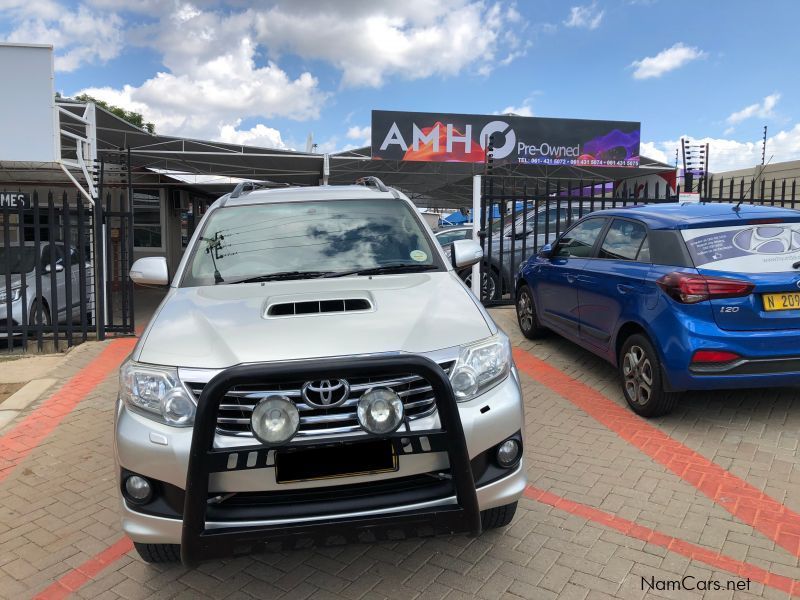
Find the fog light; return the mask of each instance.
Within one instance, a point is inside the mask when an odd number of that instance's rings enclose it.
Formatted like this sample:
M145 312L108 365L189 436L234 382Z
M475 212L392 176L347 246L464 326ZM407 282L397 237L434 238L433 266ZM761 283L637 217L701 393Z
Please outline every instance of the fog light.
M295 434L299 426L299 413L296 407L286 396L278 395L271 395L258 402L253 411L251 418L251 428L255 436L264 443L273 445L288 442Z
M499 465L504 468L508 468L514 465L519 460L520 452L520 445L518 441L512 438L505 441L498 446L496 457Z
M357 408L357 415L359 422L364 429L371 433L378 434L385 434L395 431L403 421L404 415L404 407L401 399L394 391L386 387L379 387L370 389L361 396Z
M125 490L126 494L130 500L136 503L143 504L149 501L153 493L152 487L148 480L138 475L130 475L125 481Z

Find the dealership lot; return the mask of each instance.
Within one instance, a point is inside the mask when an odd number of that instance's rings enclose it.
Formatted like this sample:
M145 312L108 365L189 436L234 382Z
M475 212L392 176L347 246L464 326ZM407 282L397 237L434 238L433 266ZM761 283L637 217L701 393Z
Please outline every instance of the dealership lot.
M204 563L198 570L142 564L120 533L114 475L111 426L117 366L133 345L129 338L81 347L58 369L55 390L0 432L0 596L57 598L74 591L79 598L253 597L434 598L515 596L529 598L706 598L787 597L791 589L800 594L800 533L796 520L800 507L800 471L796 459L800 426L797 393L790 389L690 394L671 416L649 423L631 415L623 403L613 369L599 359L554 336L532 343L521 338L511 309L493 309L493 316L514 341L526 402L526 465L531 486L511 527L472 539L460 537L277 551L244 558ZM688 575L687 585L718 581L723 590L658 590ZM663 456L664 448L683 458L682 469Z

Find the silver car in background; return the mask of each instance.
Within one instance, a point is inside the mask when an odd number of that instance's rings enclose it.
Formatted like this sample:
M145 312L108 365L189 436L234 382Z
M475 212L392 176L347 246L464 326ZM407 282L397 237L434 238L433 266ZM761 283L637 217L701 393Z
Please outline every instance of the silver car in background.
M10 317L12 327L18 327L25 323L32 325L40 323L44 326L80 319L81 299L93 293L89 286L81 293L79 254L76 249L61 242L43 242L39 252L32 241L0 248L0 336L6 335L7 327L9 296L11 307ZM71 297L68 306L67 297L67 281L69 277ZM86 280L91 270L91 263L86 263ZM65 268L69 257L70 271ZM37 293L37 272L40 280ZM5 285L9 278L11 283L10 288Z
M554 199L546 204L542 203L537 207L505 214L503 218L493 217L491 227L491 235L486 231L485 247L481 277L482 288L481 297L488 300L498 300L505 294L511 293L516 274L521 264L546 244L554 242L558 234L582 216L600 207L599 201L558 201ZM454 239L471 239L472 225L441 229L436 236L449 258L450 245ZM469 287L471 284L471 269L462 269L457 272Z

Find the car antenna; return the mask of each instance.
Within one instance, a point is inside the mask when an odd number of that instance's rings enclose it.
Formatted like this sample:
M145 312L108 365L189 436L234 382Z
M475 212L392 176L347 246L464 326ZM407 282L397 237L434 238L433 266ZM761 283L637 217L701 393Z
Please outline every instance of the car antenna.
M747 195L751 195L752 200L752 192L754 184L756 179L760 179L765 169L770 163L774 156L774 152L770 157L766 164L762 164L761 168L757 177L752 179L748 190L744 197L742 197L733 209L735 212L739 212L740 207Z

